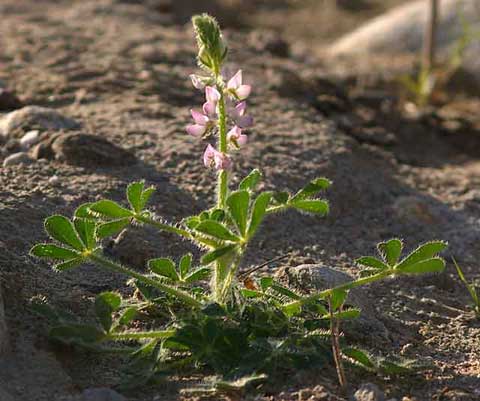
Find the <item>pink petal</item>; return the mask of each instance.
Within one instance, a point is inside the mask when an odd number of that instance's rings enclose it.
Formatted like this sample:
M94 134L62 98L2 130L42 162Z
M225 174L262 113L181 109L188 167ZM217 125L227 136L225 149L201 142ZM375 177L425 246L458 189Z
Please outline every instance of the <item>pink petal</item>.
M249 115L243 115L236 120L236 124L241 128L247 128L252 126L253 124L253 117Z
M208 85L205 89L206 97L207 102L210 102L215 103L219 101L221 97L221 96L218 90L213 87L209 86Z
M214 157L215 167L218 170L227 170L231 168L232 164L231 160L229 156L219 152L216 152Z
M241 134L242 131L241 130L238 126L234 126L227 134L227 138L229 139L233 137L234 138L238 138Z
M191 125L188 125L186 129L187 133L195 137L199 137L203 135L206 131L206 126L204 125L195 124Z
M237 143L240 147L241 146L245 145L248 141L248 136L244 134L241 134L237 139Z
M240 85L236 90L236 94L240 100L244 100L245 99L250 95L251 91L251 85Z
M234 113L239 117L243 115L244 115L246 109L246 105L247 105L245 101L240 102L236 107L235 105Z
M235 90L242 85L242 70L238 70L236 74L228 81L227 85L227 89L231 89Z
M201 113L192 109L191 112L191 114L196 124L202 125L206 125L207 124L209 120L208 117Z
M215 154L218 153L214 147L210 144L209 143L207 147L205 150L203 157L203 161L205 166L207 167L211 167L212 162L214 159Z
M193 86L197 89L202 90L205 88L205 84L203 83L202 82L196 75L192 74L189 76L192 82Z
M204 113L208 116L210 117L214 117L216 114L216 103L214 102L209 101L205 103L204 102L203 109Z

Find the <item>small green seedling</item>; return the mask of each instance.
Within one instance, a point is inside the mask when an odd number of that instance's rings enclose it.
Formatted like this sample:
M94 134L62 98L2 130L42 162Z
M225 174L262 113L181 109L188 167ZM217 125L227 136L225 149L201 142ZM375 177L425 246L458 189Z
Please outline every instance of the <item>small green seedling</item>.
M480 298L476 290L476 287L474 283L469 283L466 279L463 272L457 262L453 257L452 259L453 261L457 270L458 275L460 279L465 285L469 293L472 300L473 305L473 309L477 317L480 317Z

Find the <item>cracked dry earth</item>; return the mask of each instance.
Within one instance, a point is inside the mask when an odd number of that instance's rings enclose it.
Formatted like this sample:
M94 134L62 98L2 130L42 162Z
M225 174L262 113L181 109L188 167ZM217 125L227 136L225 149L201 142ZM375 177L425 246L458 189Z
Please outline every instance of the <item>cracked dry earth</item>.
M235 181L257 166L264 172L265 189L296 189L313 177L326 176L335 182L327 196L331 203L331 214L323 220L291 213L272 217L263 228L246 259L244 268L288 252L290 256L282 265L322 262L356 275L355 257L373 253L376 242L394 236L403 237L409 250L419 242L435 238L449 241L447 273L425 278L398 279L367 288L368 299L389 332L387 344L361 344L379 355L403 355L429 365L427 370L407 378L384 378L356 371L347 372L353 387L367 381L376 383L390 398L418 400L480 400L480 322L468 314L468 294L457 278L450 257L454 255L470 279L479 279L480 233L480 121L473 111L480 105L471 98L423 117L405 117L395 101L368 96L352 95L345 81L333 82L319 60L299 55L283 58L270 53L268 43L258 39L254 29L227 29L225 35L233 47L231 64L242 65L246 78L255 88L249 107L257 122L249 134L250 144L235 159ZM0 276L10 340L9 351L0 358L0 390L18 401L52 401L75 394L88 387L116 387L121 360L53 346L45 337L47 325L27 308L30 298L41 296L80 315L88 315L93 295L116 287L129 294L125 279L88 266L63 274L55 274L46 265L27 256L33 243L45 240L41 220L53 213L71 214L79 204L106 196L123 201L123 190L130 181L143 178L158 188L152 203L157 214L179 219L201 210L213 199L214 173L205 170L200 160L205 144L189 138L183 130L189 119L189 108L201 103L202 95L193 91L187 75L195 71L193 36L186 18L190 14L187 1L174 8L110 0L59 1L1 1L0 78L18 93L24 104L51 107L82 124L78 131L100 136L134 153L138 162L128 166L74 166L65 161L40 159L30 164L11 165L0 170ZM332 369L299 373L255 395L259 400L348 399L340 395ZM141 401L178 399L178 389L199 379L177 377L154 388L144 388L125 395L129 400ZM188 246L167 235L151 236L157 255L178 257ZM452 130L450 107L463 128Z

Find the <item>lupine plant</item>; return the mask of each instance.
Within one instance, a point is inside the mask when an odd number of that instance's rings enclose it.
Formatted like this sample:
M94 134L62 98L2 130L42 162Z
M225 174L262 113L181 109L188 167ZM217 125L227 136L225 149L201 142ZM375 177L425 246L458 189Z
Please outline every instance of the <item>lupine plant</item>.
M293 368L314 366L344 359L377 371L401 369L400 365L375 362L360 350L342 346L337 336L333 349L330 344L329 321L356 318L360 311L348 305L348 292L353 288L393 276L442 271L445 263L438 255L447 245L440 241L426 243L401 260L402 241L395 239L379 244L380 258L362 257L357 264L366 268L360 279L318 292L305 294L280 284L275 278L267 275L250 277L248 284L240 270L244 253L266 217L291 209L318 216L325 216L329 210L328 201L318 198L319 193L328 189L331 184L326 178L314 179L295 193L257 191L262 174L256 169L242 179L235 189L231 184L234 166L233 152L247 145L248 139L245 129L254 124L245 107L252 87L244 83L241 70L232 75L226 73L225 65L228 49L216 20L206 14L192 18L198 46L198 64L204 74L190 76L194 87L205 92L205 102L201 110L191 110L193 122L185 128L189 135L208 142L202 158L205 166L217 172L216 202L211 208L174 224L156 215L147 206L154 190L143 182L133 182L126 189L127 205L106 199L80 205L71 219L56 214L45 220L46 233L56 242L36 245L30 250L33 256L55 260L54 271L65 272L87 263L130 278L129 283L136 289L133 297L123 299L119 292L111 291L98 294L94 306L97 321L85 323L66 313L56 311L44 302L36 302L35 309L52 320L50 336L58 341L97 350L129 352L132 356L131 374L136 385L174 371L194 369L217 374L236 381L216 386L231 388ZM117 234L131 224L154 227L194 243L202 255L198 259L188 254L175 261L169 258L158 258L147 261L148 274L115 262L103 252L102 241Z

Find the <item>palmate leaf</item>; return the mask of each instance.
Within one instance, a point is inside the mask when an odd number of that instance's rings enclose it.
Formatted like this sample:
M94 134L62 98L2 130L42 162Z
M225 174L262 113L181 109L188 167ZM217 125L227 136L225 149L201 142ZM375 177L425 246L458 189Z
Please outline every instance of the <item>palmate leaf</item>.
M165 258L159 258L153 259L148 261L148 267L152 272L157 274L168 278L174 281L178 281L179 277L176 269L175 264L171 259Z
M54 244L37 244L31 249L30 253L34 256L38 257L42 257L57 260L66 260L75 259L81 256L79 253L73 250L61 247Z
M293 200L289 201L289 205L294 208L300 211L304 212L317 214L323 216L329 213L329 206L328 202L324 200L310 199L299 199L294 201Z
M63 216L59 215L54 215L45 219L45 229L52 239L56 240L63 244L73 248L80 251L84 250L85 247L78 235L72 222L67 218Z
M379 243L377 247L379 252L382 256L388 265L393 266L397 263L400 257L403 247L403 242L399 239L391 239L391 240L384 242Z
M247 220L250 200L250 196L247 190L233 192L226 200L228 210L238 230L242 236L245 236L247 225Z
M252 210L251 218L249 223L248 232L248 237L252 237L256 232L264 217L272 195L272 193L268 192L264 192L257 196L254 202Z
M96 222L93 220L88 218L74 217L73 222L77 233L87 249L91 250L96 247L96 239L95 234Z
M138 310L137 308L132 306L133 307L129 307L122 311L122 312L117 322L117 327L122 326L128 325L131 322L136 318L138 314Z
M210 268L200 267L185 277L184 278L184 282L185 282L189 284L207 279L210 276L211 272Z
M317 178L308 183L304 188L299 191L291 198L291 202L295 202L299 200L311 198L318 194L318 192L328 189L331 185L331 181L327 179L322 177L323 178Z
M127 193L127 198L129 203L131 207L137 214L142 212L151 196L155 190L153 187L148 187L150 188L145 189L145 181L140 181L138 182L134 182L128 185L126 193Z
M112 292L103 292L96 297L95 302L95 312L100 323L106 332L109 332L112 325L112 313L116 311L120 308L122 300L120 295L116 293Z
M180 276L183 278L187 275L191 268L192 261L193 255L190 253L183 255L181 259L180 258L179 268Z
M259 170L258 169L254 169L251 173L242 180L239 185L239 190L246 190L252 192L256 189L261 178L261 174Z
M395 267L400 270L404 270L407 266L412 265L425 260L433 258L447 247L447 243L443 241L433 241L424 244L420 246L412 252Z
M232 233L230 230L220 223L212 220L203 220L199 225L195 227L195 230L221 240L231 241L235 242L239 242L240 238Z
M339 309L345 302L347 298L348 294L348 292L344 290L333 290L331 295L330 298L331 307L333 311L335 311Z
M84 263L85 259L81 257L75 259L65 260L64 262L58 263L53 266L53 270L58 271L63 271L72 269L77 267Z
M206 254L201 258L201 262L203 265L207 265L233 251L237 249L235 245L229 245L224 247L216 249Z
M117 203L113 201L109 200L101 200L94 203L89 206L89 210L95 214L104 217L117 219L124 218L133 217L133 213L129 210L121 206Z
M368 354L364 351L356 348L350 347L346 347L341 350L342 354L353 360L357 363L370 370L375 370L376 366L375 365Z
M389 266L382 261L377 258L369 256L365 256L357 259L356 262L361 265L375 269L383 270L389 268Z
M130 224L130 218L123 218L121 219L117 219L109 221L108 222L99 224L96 228L96 236L101 239L112 236L117 234L127 226Z
M420 261L415 263L398 266L396 269L404 273L415 274L433 273L437 273L443 271L445 267L445 262L442 258L436 257L438 258L432 258Z

